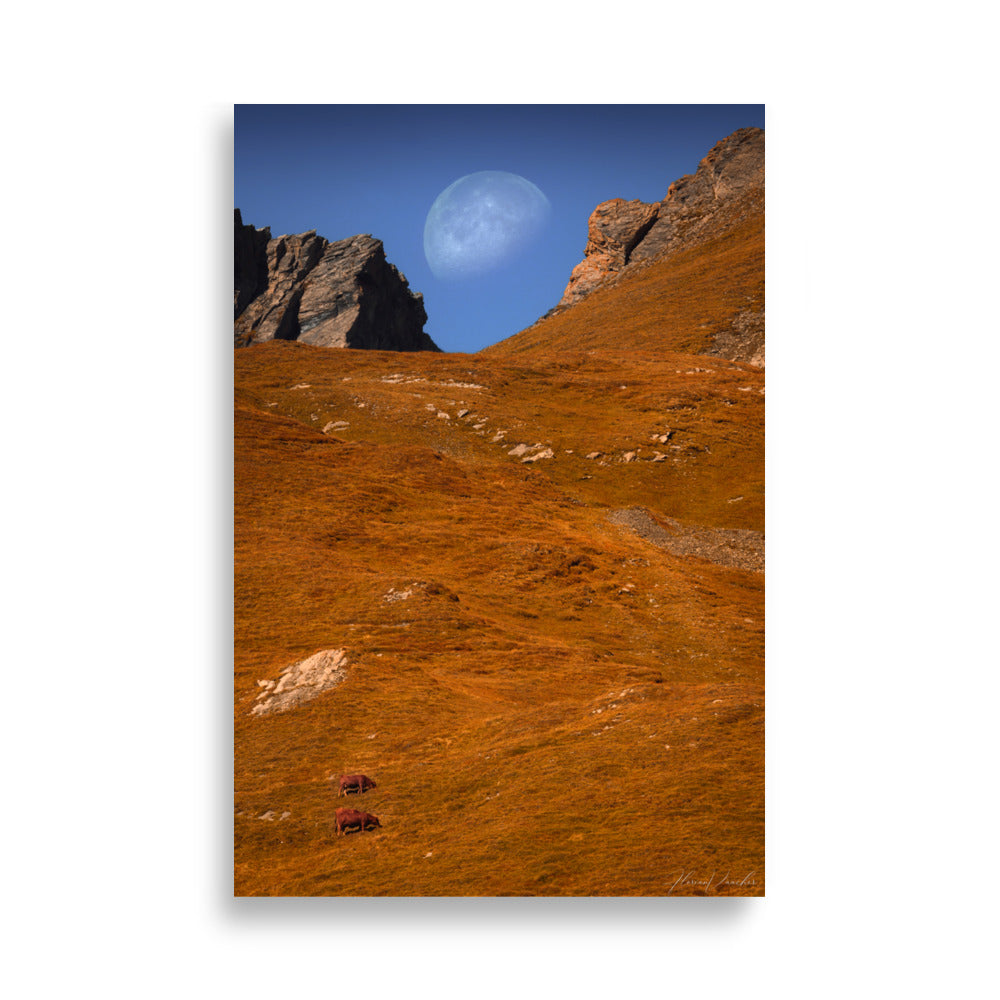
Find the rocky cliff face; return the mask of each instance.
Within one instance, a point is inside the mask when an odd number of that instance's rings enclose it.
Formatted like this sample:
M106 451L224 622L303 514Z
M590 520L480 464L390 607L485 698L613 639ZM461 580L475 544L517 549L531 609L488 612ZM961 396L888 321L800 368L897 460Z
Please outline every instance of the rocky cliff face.
M318 346L403 351L440 350L422 328L427 318L421 294L412 292L404 276L386 260L382 242L366 234L331 243L313 231L271 239L270 230L243 225L238 208L234 220L234 342L237 347L274 339L293 339Z
M639 200L628 201L618 198L603 203L596 208L589 220L585 259L574 268L560 305L566 305L582 297L600 285L608 275L624 269L635 249L656 222L660 207L659 203L647 204Z
M243 225L239 209L236 208L234 218L234 319L244 311L251 301L265 290L268 278L267 247L271 237L269 228L259 230L250 225Z
M684 176L670 185L663 201L651 204L615 199L600 204L591 216L584 260L574 268L558 309L573 304L633 266L660 257L718 234L748 211L763 210L764 174L764 131L758 128L743 128L717 143L702 160L695 174Z

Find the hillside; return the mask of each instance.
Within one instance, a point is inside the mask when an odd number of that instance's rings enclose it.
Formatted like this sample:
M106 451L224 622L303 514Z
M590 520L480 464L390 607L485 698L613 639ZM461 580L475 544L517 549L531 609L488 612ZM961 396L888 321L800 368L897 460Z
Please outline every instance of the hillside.
M666 538L683 539L667 518L716 530L714 558L735 531L752 546L762 528L762 375L750 366L724 363L691 374L692 357L609 356L541 365L476 356L337 351L274 341L236 351L235 526L235 889L238 894L664 894L682 870L753 875L754 885L709 890L756 894L763 890L763 573L668 550L645 539L615 513L644 508ZM349 664L342 684L286 714L253 715L264 681L279 679L283 669L323 649L345 649ZM382 831L336 839L330 778L357 769L379 782L361 805L381 817Z
M696 246L684 247L667 256L639 262L570 307L551 313L520 333L488 349L486 353L506 356L526 352L553 353L607 348L650 351L664 350L716 356L763 364L764 263L764 221L762 197L758 206L751 202L744 216Z
M533 326L489 349L490 353L553 352L603 348L676 351L709 355L764 365L764 131L747 127L719 141L701 161L696 172L672 182L662 202L652 203L615 199L599 204L590 217L584 259L573 271L559 304Z
M532 327L476 355L339 349L276 337L234 351L234 890L236 895L764 895L764 533L763 188L755 180L762 135L738 133L722 143L652 211L638 211L647 247L633 240L608 271L610 242L597 233L587 267L575 270L569 299ZM378 815L381 829L337 837L333 813L344 804ZM363 795L337 800L336 778L364 772L378 784ZM263 279L248 269L244 298Z

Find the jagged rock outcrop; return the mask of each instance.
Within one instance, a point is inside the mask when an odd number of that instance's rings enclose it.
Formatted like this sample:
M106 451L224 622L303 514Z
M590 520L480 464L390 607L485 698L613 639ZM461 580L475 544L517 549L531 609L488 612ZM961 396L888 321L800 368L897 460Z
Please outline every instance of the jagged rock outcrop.
M263 292L267 285L268 274L267 255L267 247L271 237L269 228L257 229L251 225L243 225L240 210L236 208L234 218L234 319L244 311L251 301Z
M608 274L622 270L629 261L631 254L656 221L660 207L659 203L648 204L639 200L627 201L617 198L603 203L596 208L589 219L587 244L585 248L585 259L574 268L561 304L576 300L598 286Z
M681 178L670 185L662 202L648 204L640 201L610 200L599 205L591 216L584 260L574 268L558 309L571 305L633 266L716 235L743 212L763 208L764 174L764 131L758 128L743 128L718 142L703 159L695 173Z
M682 245L691 245L700 239L716 234L743 211L756 206L763 212L764 172L764 130L757 128L743 128L717 143L702 160L695 174L685 176L671 184L661 205L657 220L631 259L636 262L661 256Z
M271 238L269 229L258 230L243 224L238 208L235 213L234 248L234 342L237 347L274 339L293 339L318 346L403 351L440 350L423 328L427 318L421 294L412 292L405 277L386 259L382 242L366 234L331 243L314 231Z

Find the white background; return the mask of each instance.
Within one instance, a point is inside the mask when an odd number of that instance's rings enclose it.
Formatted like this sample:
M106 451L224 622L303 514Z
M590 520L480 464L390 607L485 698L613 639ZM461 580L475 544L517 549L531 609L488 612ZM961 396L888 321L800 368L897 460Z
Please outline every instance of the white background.
M7 680L4 684L6 981L13 996L264 996L364 989L365 995L558 996L641 990L643 996L978 996L989 981L996 787L996 315L996 115L985 99L993 53L973 3L951 4L943 24L910 5L849 3L833 9L727 3L667 10L651 5L428 4L173 5L161 10L110 2L8 11L4 59L3 392ZM768 878L766 900L231 900L231 371L229 302L233 103L409 102L766 103L768 194Z

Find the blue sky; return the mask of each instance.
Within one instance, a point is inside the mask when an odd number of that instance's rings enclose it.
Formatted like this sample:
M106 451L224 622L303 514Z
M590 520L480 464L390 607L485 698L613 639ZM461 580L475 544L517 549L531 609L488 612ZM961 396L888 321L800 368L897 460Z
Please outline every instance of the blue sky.
M247 224L270 228L273 236L312 230L332 241L367 232L384 242L387 257L423 295L428 317L425 329L444 351L473 352L523 330L559 301L573 267L583 258L589 216L598 203L614 197L660 201L672 181L693 170L715 142L743 126L764 126L764 105L235 105L235 203ZM438 194L462 176L480 171L506 171L527 178L548 197L553 213L543 233L520 259L488 274L462 280L440 280L433 275L423 254L424 219Z

